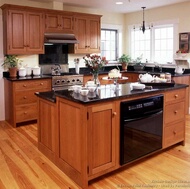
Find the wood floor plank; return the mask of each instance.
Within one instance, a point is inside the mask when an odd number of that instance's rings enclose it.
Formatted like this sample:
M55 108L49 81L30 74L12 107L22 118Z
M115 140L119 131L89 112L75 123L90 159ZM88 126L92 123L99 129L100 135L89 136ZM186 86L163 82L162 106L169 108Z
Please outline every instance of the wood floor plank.
M36 189L82 189L77 185L40 152L37 147L37 128L36 124L33 124L16 128L12 128L10 125L1 120L0 125L0 189L29 189L27 188ZM172 146L162 152L143 159L136 163L101 177L90 182L89 189L150 189L155 188L168 189L172 188L179 189L190 188L190 116L186 116L186 142L185 146L179 145Z

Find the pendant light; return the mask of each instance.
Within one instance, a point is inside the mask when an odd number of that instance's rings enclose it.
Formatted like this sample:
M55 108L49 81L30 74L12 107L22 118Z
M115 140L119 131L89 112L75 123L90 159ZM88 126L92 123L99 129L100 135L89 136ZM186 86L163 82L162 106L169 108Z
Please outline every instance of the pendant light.
M143 10L143 21L141 29L142 29L143 33L145 32L145 26L144 13L144 9L147 7L141 7Z

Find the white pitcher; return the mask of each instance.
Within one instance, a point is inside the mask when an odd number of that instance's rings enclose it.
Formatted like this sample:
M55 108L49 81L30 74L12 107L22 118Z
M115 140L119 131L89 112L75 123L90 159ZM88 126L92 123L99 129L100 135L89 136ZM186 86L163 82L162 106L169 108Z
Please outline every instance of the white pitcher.
M175 73L179 74L183 74L183 73L185 69L179 66L176 66L175 71Z

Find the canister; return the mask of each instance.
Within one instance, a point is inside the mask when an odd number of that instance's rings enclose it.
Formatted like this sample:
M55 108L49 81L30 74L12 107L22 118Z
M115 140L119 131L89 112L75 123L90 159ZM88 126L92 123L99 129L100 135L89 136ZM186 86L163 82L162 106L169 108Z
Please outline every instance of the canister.
M171 73L165 73L165 80L166 78L168 83L171 82Z

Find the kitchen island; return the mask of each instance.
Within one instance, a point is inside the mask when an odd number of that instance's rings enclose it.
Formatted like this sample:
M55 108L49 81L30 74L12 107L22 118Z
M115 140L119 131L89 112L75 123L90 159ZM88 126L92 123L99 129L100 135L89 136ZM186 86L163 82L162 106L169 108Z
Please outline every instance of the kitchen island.
M163 95L164 99L163 107L163 128L162 147L159 151L178 143L185 144L185 116L188 107L186 102L187 96L188 85L182 84L176 84L173 86L156 86L152 88L146 88L143 90L131 90L129 82L125 84L120 84L118 90L115 90L114 85L104 85L97 89L96 94L90 94L86 97L84 97L71 91L66 90L53 92L53 91L38 93L38 146L39 150L43 153L66 174L80 186L83 188L88 188L89 181L96 178L125 166L130 165L128 164L121 166L120 163L120 102L129 101L142 98ZM141 159L142 157L135 160L136 161Z

